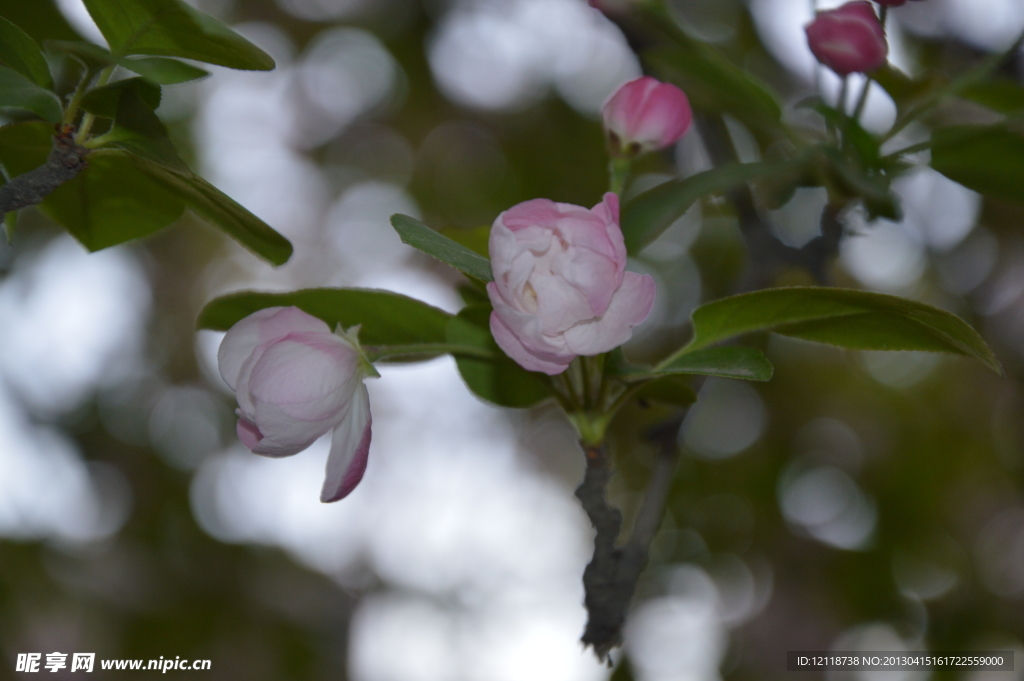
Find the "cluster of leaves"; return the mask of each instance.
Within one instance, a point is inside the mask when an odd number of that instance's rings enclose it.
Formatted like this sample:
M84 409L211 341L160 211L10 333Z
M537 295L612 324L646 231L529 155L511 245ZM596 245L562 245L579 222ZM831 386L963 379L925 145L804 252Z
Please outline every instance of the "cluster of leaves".
M22 108L40 118L0 127L0 159L6 175L0 179L6 183L45 163L56 130L74 131L75 141L89 150L86 170L45 197L39 207L92 252L153 233L175 222L187 207L275 266L287 261L293 249L287 239L191 170L180 157L155 111L160 103L162 86L178 84L206 76L208 72L181 59L193 60L235 69L268 70L275 68L272 57L220 22L179 0L86 0L86 6L109 45L109 50L81 40L42 40L42 47L29 33L0 14L0 107ZM59 93L50 68L51 64L78 74L77 83L69 93ZM16 218L13 211L6 216L9 236ZM138 74L111 82L113 75Z

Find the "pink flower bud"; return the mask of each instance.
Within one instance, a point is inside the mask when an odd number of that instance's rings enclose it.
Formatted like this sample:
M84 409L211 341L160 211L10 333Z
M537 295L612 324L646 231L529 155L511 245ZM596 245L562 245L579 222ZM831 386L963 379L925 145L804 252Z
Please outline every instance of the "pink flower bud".
M243 444L256 454L272 457L291 456L307 448L318 438L333 429L333 438L321 500L325 502L335 501L348 495L362 478L366 465L371 436L371 419L368 396L363 380L367 375L361 353L350 338L332 333L327 324L295 307L271 307L256 312L241 320L228 331L218 351L218 362L221 375L235 393L239 403L237 433Z
M886 63L888 47L884 31L872 5L865 0L858 0L846 4L834 10L819 12L816 18L805 28L810 48L817 59L842 77L852 73L865 73L873 71Z
M676 86L645 76L626 83L619 87L606 102L602 109L602 116L606 132L609 137L613 154L630 157L669 146L681 137L689 128L692 122L692 111L686 95Z
M626 251L619 223L618 196L609 192L593 210L540 198L521 203L500 214L492 227L489 245L494 280L486 288L494 309L490 319L491 332L501 349L525 369L554 375L563 372L577 355L593 356L616 348L631 337L632 328L647 318L654 304L655 282L650 276L625 271Z

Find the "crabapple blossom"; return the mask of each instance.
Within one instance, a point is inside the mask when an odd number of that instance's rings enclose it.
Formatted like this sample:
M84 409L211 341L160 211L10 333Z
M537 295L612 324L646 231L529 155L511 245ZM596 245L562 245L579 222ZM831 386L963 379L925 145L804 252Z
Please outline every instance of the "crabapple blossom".
M334 430L321 497L322 502L336 501L348 495L360 481L365 470L371 437L371 418L368 395L363 379L372 374L372 368L362 355L354 336L333 333L325 322L295 307L270 307L258 311L237 322L225 335L218 352L219 370L226 383L236 393L238 421L236 431L241 442L254 453L270 457L286 457L302 451L327 432Z
M526 369L554 375L563 372L577 355L593 356L616 348L630 338L633 328L649 315L655 299L655 282L650 276L625 271L626 251L619 223L618 196L608 192L601 203L591 209L540 198L518 204L499 215L491 230L489 248L494 279L486 288L494 309L489 320L492 334L504 352Z
M819 12L816 17L805 29L811 51L817 59L841 76L846 76L852 73L865 73L873 71L885 64L889 52L884 30L871 3L864 0L856 0L833 10Z
M602 116L605 129L610 141L613 154L630 157L669 146L681 137L692 124L692 112L687 96L675 85L661 82L649 76L644 76L623 84L611 95L602 108Z

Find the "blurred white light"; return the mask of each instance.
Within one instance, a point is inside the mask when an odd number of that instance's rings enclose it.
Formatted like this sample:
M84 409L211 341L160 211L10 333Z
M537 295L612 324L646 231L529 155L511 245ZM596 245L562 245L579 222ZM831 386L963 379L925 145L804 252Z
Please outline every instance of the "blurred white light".
M855 472L859 471L865 460L865 447L860 437L849 425L837 419L825 417L821 417L812 420L800 428L794 439L793 451L809 460L835 465L845 470Z
M977 570L983 584L993 593L1002 597L1016 597L1024 594L1024 509L1012 508L997 515L984 526L978 537L975 549L975 557Z
M916 646L903 639L888 623L871 623L852 628L842 633L833 643L830 649L835 652L846 651L864 652L879 651L895 654L916 650ZM923 681L932 675L927 671L910 671L906 670L882 671L874 670L852 671L839 670L826 672L826 680L831 681Z
M288 36L275 26L259 23L237 27L247 36L278 59L278 69L269 73L216 69L212 78L203 81L199 107L193 125L205 177L220 189L293 241L299 250L319 224L328 199L326 183L317 165L292 148L292 141L299 133L302 119L299 98L295 97L294 67L288 65L293 47Z
M874 352L866 351L861 353L861 359L866 370L875 380L884 385L898 389L907 389L919 383L930 375L939 364L941 360L941 354L928 352L890 352L880 351Z
M83 0L57 0L57 6L72 27L88 40L102 46L107 47L107 42L85 7Z
M901 201L905 215L903 224L931 248L941 251L946 251L958 245L974 228L981 208L981 196L926 166L920 166L912 172L900 177L893 182L893 189Z
M74 542L92 541L109 536L118 530L127 519L131 501L130 488L121 473L109 465L87 465L80 457L76 447L67 437L52 428L30 424L17 405L0 387L0 535L19 538L50 538Z
M320 22L333 21L348 17L356 13L366 5L366 0L276 0L277 5L286 12L304 20Z
M303 116L302 142L304 146L315 147L329 140L361 115L385 103L394 91L399 68L384 45L372 34L365 30L353 28L334 28L318 34L306 51L297 66L297 80L313 108Z
M931 10L941 12L943 16L943 28L950 34L971 43L980 48L995 51L1005 50L1011 46L1024 29L1024 6L1017 0L937 0L938 7Z
M720 680L719 666L727 644L727 632L718 615L718 592L712 579L700 568L690 565L676 567L672 578L673 594L644 602L633 610L627 623L625 638L625 646L639 681L716 681Z
M368 596L362 599L351 623L349 672L353 679L360 681L443 681L459 677L459 652L457 648L457 618L448 610L421 598L384 594Z
M353 674L358 678L580 679L601 679L602 668L577 645L584 617L580 576L589 557L590 529L568 490L562 489L519 461L514 433L500 411L482 404L464 388L449 359L415 365L382 367L383 378L369 382L375 424L367 476L350 497L329 506L317 501L328 448L326 438L294 457L274 460L252 455L239 446L202 464L192 486L193 508L202 527L222 540L267 543L284 547L300 561L346 583L361 564L370 564L386 583L462 606L442 616L418 599L372 603L353 629ZM404 672L416 659L396 642L405 636L424 659L423 672ZM439 636L428 627L442 627L462 643L453 648L450 635ZM410 612L406 623L395 611Z
M405 245L390 224L391 214L400 213L416 218L420 218L420 211L413 198L402 188L393 184L375 181L367 181L350 186L338 199L330 209L327 216L327 237L335 247L348 275L357 278L394 269L414 253Z
M110 384L130 371L138 361L142 336L150 302L149 282L139 263L127 248L116 248L89 254L69 236L64 235L54 239L37 253L23 255L16 263L11 275L0 284L0 327L3 331L3 350L0 354L0 373L34 409L51 412L73 409L98 383Z
M821 234L821 218L828 199L828 191L823 187L799 187L795 191L791 199L779 209L769 211L769 222L773 233L783 244L796 248L800 248Z
M709 378L701 389L699 399L688 414L682 430L683 442L697 455L710 459L723 459L735 455L751 446L760 438L767 421L766 409L757 391L742 382L725 379Z
M1000 251L998 238L990 231L980 228L975 230L957 247L935 259L934 265L944 287L950 292L962 295L969 293L982 284L992 272L998 260Z
M859 213L852 216L848 223L848 234L842 241L840 251L842 263L850 273L868 287L885 291L894 291L905 288L917 281L924 272L926 264L925 252L922 244L909 234L902 225L882 219L868 225Z
M171 386L166 388L157 396L149 418L149 436L154 447L170 464L187 471L193 469L206 457L221 446L221 419L224 411L219 402L207 391L193 386Z
M861 490L855 481L843 471L833 467L823 466L800 472L790 471L784 474L780 482L779 496L781 508L786 519L823 543L843 549L859 549L867 546L872 536L877 518L877 513L874 504Z
M619 31L598 12L575 0L512 0L508 2L461 2L448 13L430 47L429 54L432 71L441 88L453 99L469 106L487 109L519 109L543 96L553 83L570 104L584 112L594 114L618 84L640 74L639 64Z

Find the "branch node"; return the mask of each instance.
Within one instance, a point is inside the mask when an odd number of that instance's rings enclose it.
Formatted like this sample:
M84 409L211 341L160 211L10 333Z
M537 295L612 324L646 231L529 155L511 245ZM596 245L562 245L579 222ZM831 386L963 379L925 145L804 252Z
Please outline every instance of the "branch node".
M54 135L52 148L45 164L13 178L0 187L0 222L7 212L38 204L57 188L76 177L87 166L86 157L90 150L77 144L74 139L74 127L64 126Z

